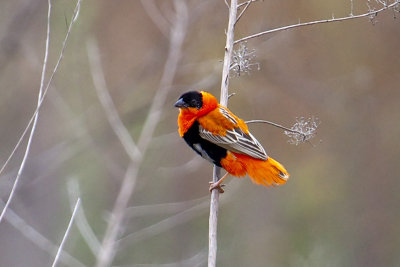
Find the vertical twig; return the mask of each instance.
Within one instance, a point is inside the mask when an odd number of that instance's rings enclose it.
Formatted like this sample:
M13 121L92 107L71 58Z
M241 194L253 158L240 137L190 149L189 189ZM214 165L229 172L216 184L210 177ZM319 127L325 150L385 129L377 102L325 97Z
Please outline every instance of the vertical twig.
M229 11L229 18L227 32L225 51L221 85L220 104L226 106L227 106L228 102L229 93L228 89L229 85L229 76L231 61L231 57L233 48L234 36L234 29L235 23L237 19L237 0L231 0ZM212 267L216 266L217 246L217 228L218 218L219 196L219 190L212 190L211 195L210 207L209 228L209 245L208 266ZM214 166L213 182L217 182L219 180L220 168L216 166Z
M354 7L353 0L350 0L350 6L351 4L350 10L351 8L350 12L350 16L353 16L354 15L353 11Z
M217 246L217 230L218 220L219 198L219 190L212 190L211 195L210 205L209 226L209 242L208 263L208 267L212 267L216 266ZM221 168L214 166L213 178L213 182L217 182L219 180Z
M77 199L77 200L74 208L68 225L62 240L53 262L52 267L55 267L62 252L63 248L64 245L71 228L76 214L80 204L80 198Z
M224 60L222 75L221 90L220 100L220 104L227 107L229 93L228 89L229 85L229 75L231 62L231 58L233 49L234 39L234 28L236 20L237 10L237 0L231 0L231 4L230 9L228 26L226 36L227 34L226 40Z

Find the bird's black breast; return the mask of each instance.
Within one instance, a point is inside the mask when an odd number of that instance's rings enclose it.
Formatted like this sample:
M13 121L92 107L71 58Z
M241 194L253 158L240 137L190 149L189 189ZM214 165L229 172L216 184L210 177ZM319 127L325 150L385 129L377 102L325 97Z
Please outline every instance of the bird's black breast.
M189 146L201 156L216 165L222 167L220 162L222 158L225 158L227 154L227 150L200 137L199 132L199 124L196 120L185 134L184 134L183 138Z

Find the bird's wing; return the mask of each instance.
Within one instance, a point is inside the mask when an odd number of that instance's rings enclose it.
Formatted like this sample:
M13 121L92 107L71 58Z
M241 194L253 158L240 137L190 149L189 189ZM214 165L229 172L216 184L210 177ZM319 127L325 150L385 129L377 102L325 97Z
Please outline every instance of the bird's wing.
M235 127L231 130L226 130L226 135L221 135L213 133L207 129L206 130L201 124L199 128L199 133L201 137L215 144L225 148L228 150L250 156L254 158L265 160L268 158L267 154L264 149L254 136L250 132L246 133L239 127ZM219 107L220 113L227 119L235 125L239 125L238 124L236 116L232 116L230 112L223 107Z

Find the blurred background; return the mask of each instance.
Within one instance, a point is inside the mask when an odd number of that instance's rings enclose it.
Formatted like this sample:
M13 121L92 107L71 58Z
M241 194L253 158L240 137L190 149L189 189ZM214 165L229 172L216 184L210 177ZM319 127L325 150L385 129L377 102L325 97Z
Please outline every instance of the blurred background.
M178 111L172 106L184 91L200 89L208 91L219 97L219 93L228 9L223 0L185 1L146 0L140 1L84 0L81 5L78 19L73 26L62 61L42 106L29 157L9 209L0 225L0 266L47 266L51 264L66 229L76 198L81 197L81 206L67 239L59 266L94 266L98 260L100 245L114 215L114 204L125 181L132 181L125 195L129 200L122 210L123 219L118 226L117 246L112 266L205 266L207 261L209 192L208 183L212 176L212 166L192 152L178 136L176 122ZM299 117L318 118L320 124L312 144L291 145L282 130L263 124L251 124L250 129L266 149L268 154L284 164L292 176L287 184L276 189L253 185L249 179L230 178L221 199L218 230L218 266L400 266L400 178L400 104L400 34L399 13L389 9L372 19L366 18L294 29L249 40L245 45L254 57L251 71L231 78L229 108L244 120L263 119L291 127ZM46 37L47 1L5 0L0 10L0 164L4 164L36 109ZM348 16L352 5L354 15L368 12L367 0L316 1L290 0L253 2L236 26L236 39L265 30L302 22ZM76 5L75 1L53 0L47 82L57 60ZM4 205L13 184L26 147L27 136L0 177L0 196ZM143 153L132 169L129 147L134 149L130 136ZM121 142L115 130L124 127L129 146ZM371 7L381 7L374 2Z

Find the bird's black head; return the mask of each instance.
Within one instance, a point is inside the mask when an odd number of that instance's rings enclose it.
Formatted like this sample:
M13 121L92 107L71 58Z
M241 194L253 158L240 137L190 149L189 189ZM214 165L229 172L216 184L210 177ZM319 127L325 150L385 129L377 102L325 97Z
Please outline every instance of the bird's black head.
M203 97L201 93L197 91L192 91L182 94L174 106L176 107L183 108L188 108L190 107L200 109L203 105Z

